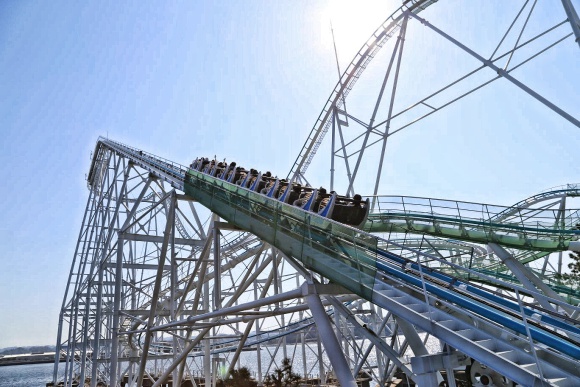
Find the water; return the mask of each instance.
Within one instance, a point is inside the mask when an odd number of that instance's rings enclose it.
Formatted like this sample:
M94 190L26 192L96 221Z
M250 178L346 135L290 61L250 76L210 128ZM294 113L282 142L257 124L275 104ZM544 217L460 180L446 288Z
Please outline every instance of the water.
M53 364L49 363L47 364L17 365L9 366L0 366L0 387L45 387L47 383L52 380Z
M52 380L53 364L37 364L31 365L4 366L0 367L0 387L45 387L47 383ZM303 361L301 348L297 347L289 346L287 356L292 359L293 371L301 375L318 376L319 370L317 363L318 359L317 347L314 345L306 345L305 361ZM247 367L255 377L257 370L257 351L242 352L239 363L234 368ZM282 350L276 351L275 347L267 347L262 346L262 355L264 359L275 357L279 365L283 357ZM190 368L194 375L202 376L202 357L190 360ZM221 365L230 365L229 361L233 353L227 353L219 355ZM427 347L433 350L438 348L439 342L433 338L431 336L427 342ZM148 362L148 368L155 373L158 364L154 362ZM323 361L328 367L329 363L326 354L323 354ZM62 376L65 364L61 363L59 368L59 372ZM370 362L374 362L374 350L369 357ZM271 373L273 369L263 370L263 375ZM306 362L306 370L302 367Z
M53 364L34 364L28 365L0 366L0 387L45 387L48 382L52 381ZM238 365L248 367L255 376L257 369L257 353L253 351L241 353L240 361ZM302 366L302 352L293 350L288 355L293 358L294 371L301 374L304 372ZM307 353L307 374L318 374L318 368L311 368L315 362L317 356L312 347ZM281 351L275 351L275 348L262 349L262 355L266 358L275 353L274 356L280 364L283 356ZM202 368L203 358L198 358L192 365L192 370L194 374L199 376L203 375ZM228 353L220 356L224 364L229 364L228 359L234 353ZM150 371L154 371L156 367L154 362L148 362ZM63 374L65 364L61 362L58 373ZM329 360L324 356L326 364ZM270 368L269 372L274 371Z

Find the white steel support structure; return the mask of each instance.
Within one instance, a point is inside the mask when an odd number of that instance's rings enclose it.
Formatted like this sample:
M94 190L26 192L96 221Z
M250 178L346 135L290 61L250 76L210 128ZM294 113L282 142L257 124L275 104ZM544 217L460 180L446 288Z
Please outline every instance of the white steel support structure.
M141 386L147 381L155 386L185 381L210 386L242 366L250 365L260 386L286 356L294 358L294 370L306 378L313 376L322 384L336 382L330 376L335 374L341 385L354 385L356 378L366 377L383 386L399 375L423 384L442 382L442 371L464 370L474 384L486 369L494 383L568 386L577 381L560 375L575 375L579 365L564 354L549 352L532 337L539 323L536 317L525 314L532 308L574 326L580 313L575 289L564 288L569 293L556 293L551 287L562 272L562 261L554 268L546 251L503 247L499 243L449 239L418 231L412 218L405 219L407 229L390 230L378 246L408 260L403 269L421 279L418 285L378 273L372 294L365 297L331 282L330 277L304 263L298 253L290 254L253 230L241 229L184 193L185 166L103 138L95 150L89 178L89 194L60 315L53 382L70 386L84 380L91 384ZM371 180L373 207L383 209L379 194L390 137L499 79L507 80L562 117L568 126L579 127L578 119L529 87L512 72L556 46L578 41L578 18L571 1L562 0L562 18L524 38L528 20L534 7L526 1L489 58L438 28L436 20L428 22L426 9L437 1L409 0L378 28L343 73L290 172L290 179L308 183L306 172L328 130L332 129L330 167L331 189L354 195L364 169L364 180ZM402 109L397 103L403 87L401 73L409 64L403 54L413 42L411 28L428 28L482 63L434 92L426 92ZM430 269L458 275L446 286L458 297L467 297L477 287L491 287L518 306L510 318L521 320L525 330L521 332L490 322L477 311L468 310L434 292ZM576 196L580 188L568 186L566 190L536 195L489 219L502 223L524 222L552 210L554 229L569 231L579 213L568 210L566 198ZM389 54L382 64L374 100L364 102L371 109L358 111L360 104L345 100L383 46L391 44ZM466 89L454 88L466 79L492 69L490 78ZM363 281L366 272L357 264L338 269ZM506 48L504 38L516 34L516 45ZM513 56L524 48L534 47L524 58ZM373 146L379 144L378 159L370 160ZM495 353L488 338L500 337ZM433 222L436 235L442 224ZM531 265L535 260L544 263L538 268ZM466 236L472 230L458 226ZM574 332L564 336L574 342ZM305 241L302 250L314 245ZM360 241L370 237L361 232Z
M332 189L346 189L351 196L371 175L374 188L369 188L376 196L381 190L380 184L383 166L388 153L386 146L388 138L406 129L423 124L424 120L456 103L496 81L503 79L531 96L575 128L580 127L579 119L533 89L512 73L547 54L556 47L578 41L578 17L572 1L562 0L560 5L560 19L545 20L543 27L530 27L529 19L543 17L535 12L537 1L522 1L519 11L497 43L495 49L488 58L475 47L469 47L461 42L460 37L454 37L437 27L437 23L421 16L427 8L444 6L441 2L426 0L407 1L381 25L364 44L341 76L311 131L288 176L306 182L308 177L306 172L322 144L327 132L331 130L330 158L331 182ZM448 43L481 62L479 66L471 68L434 90L424 90L416 85L401 83L398 75L403 51L403 41L413 44L409 29L427 28L444 38ZM357 95L355 86L360 79L365 80L366 69L384 65L383 75L373 80L377 91L366 91L362 96ZM406 99L401 103L397 103L397 89L417 89L415 100ZM376 59L384 46L392 47L392 52L378 64ZM434 58L422 58L422 62L409 62L404 65L415 70ZM373 156L363 156L380 143L382 150L374 152ZM365 175L356 185L358 170L365 170ZM397 62L395 74L391 72L395 60ZM374 101L367 98L374 93L377 97ZM509 40L515 40L514 46L508 47ZM337 188L337 177L341 178L341 185ZM349 100L348 113L344 107ZM344 166L337 163L342 158ZM491 70L486 77L485 70ZM348 125L348 134L344 129Z
M235 359L247 345L243 343L262 331L279 353L289 354L300 342L285 343L285 337L276 333L283 327L298 323L293 320L308 321L307 307L290 307L290 316L256 309L255 316L218 324L211 319L205 319L205 326L172 330L158 327L166 323L235 305L248 296L259 299L278 294L303 282L290 264L283 262L280 254L251 235L231 227L214 216L205 227L202 220L210 214L190 199L175 191L175 186L162 174L133 163L129 157L101 146L96 150L86 214L71 272L59 329L59 353L69 360L65 363L55 363L55 383L65 370L64 383L69 386L83 378L95 386L99 383L118 386L122 381L141 386L144 379L156 380L169 369L172 379L190 379L205 372L208 379L212 380L211 362L217 347L214 343L220 335L241 339L229 365L230 371L237 367ZM262 375L271 373L279 360L265 357L261 350ZM327 371L323 354L319 366L303 360L309 367L302 372L310 375L313 369ZM265 307L283 310L289 306L280 300ZM238 338L236 331L223 332L251 321ZM202 356L186 357L202 342ZM309 353L312 340L303 341L301 352ZM313 326L311 321L303 333L312 337ZM278 318L267 318L272 314Z
M91 193L88 208L97 208L94 214L89 212L79 240L79 251L84 251L70 272L82 281L68 286L77 291L66 299L60 332L68 332L68 338L60 341L59 352L66 356L64 383L71 386L81 378L90 379L90 383L143 385L146 378L157 387L172 380L214 384L218 377L224 378L239 366L243 351L260 349L257 376L265 379L278 365L281 358L303 353L301 374L309 375L316 369L322 381L331 369L341 384L350 385L361 374L386 384L398 371L417 381L442 381L440 373L429 368L413 369L406 359L446 358L449 347L437 349L426 344L431 334L479 359L477 364L502 364L496 355L479 353L463 346L466 342L427 328L426 320L438 328L442 318L431 313L450 313L459 325L481 318L462 311L431 294L426 273L420 271L421 287L410 287L392 299L411 297L415 317L383 298L384 292L378 288L365 301L343 287L323 287L324 301L308 290L329 282L326 277L305 267L301 258L285 254L265 241L209 213L176 190L182 189L177 176L184 168L168 161L161 171L156 168L164 160L109 140L99 140L91 176ZM385 242L388 250L403 258L410 253L419 268L435 267L447 262L478 262L490 258L485 249L423 237L422 241ZM545 309L554 305L576 314L580 309L548 294L540 297L527 282L514 289L522 315L521 293L535 297ZM500 246L490 244L500 259L521 279L526 269ZM542 380L556 380L558 372L570 372L571 363L561 371L552 370L551 365L541 366L539 373ZM516 368L507 375L516 380L526 380L527 376ZM483 338L496 328L486 328L480 321L476 326ZM557 200L556 222L568 215ZM537 363L552 361L541 352L534 356ZM209 226L199 228L204 210ZM501 216L511 220L513 210L505 210ZM546 210L528 209L529 216ZM225 363L227 370L222 376L218 372ZM469 275L482 276L477 271L468 270ZM387 289L392 281L382 277ZM453 271L463 267L453 263ZM353 268L338 270L345 274ZM532 329L525 325L528 337ZM444 363L448 372L454 368ZM56 362L55 375L60 374ZM310 352L317 354L307 360Z

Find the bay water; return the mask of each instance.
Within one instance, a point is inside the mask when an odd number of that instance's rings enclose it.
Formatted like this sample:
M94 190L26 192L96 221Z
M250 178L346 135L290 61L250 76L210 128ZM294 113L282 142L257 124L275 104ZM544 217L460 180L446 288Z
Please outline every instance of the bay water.
M18 365L4 366L0 367L0 387L45 387L47 383L51 381L54 367L54 364L50 363L44 364L34 364Z

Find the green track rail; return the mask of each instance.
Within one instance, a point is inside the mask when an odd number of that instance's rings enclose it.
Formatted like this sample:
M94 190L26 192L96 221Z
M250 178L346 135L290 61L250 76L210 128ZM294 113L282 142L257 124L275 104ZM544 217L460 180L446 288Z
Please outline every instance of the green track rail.
M404 197L386 197L390 199L376 212L370 213L363 229L368 232L388 232L413 233L478 243L496 243L506 247L537 252L552 252L579 249L580 230L574 227L580 220L578 212L573 210L561 211L542 209L531 209L527 207L502 207L483 204L448 201L435 199Z
M323 274L333 282L340 284L351 291L368 300L372 299L376 268L378 238L371 236L356 229L303 210L222 180L190 169L185 177L184 192L233 225L250 232L288 255L297 259L310 269ZM345 265L356 268L359 276L346 275L342 269Z

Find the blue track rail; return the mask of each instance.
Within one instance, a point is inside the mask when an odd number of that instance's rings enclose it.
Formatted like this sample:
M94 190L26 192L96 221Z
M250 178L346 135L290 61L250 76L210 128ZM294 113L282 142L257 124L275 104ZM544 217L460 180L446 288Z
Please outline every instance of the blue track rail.
M468 285L464 290L472 293L469 297L449 289L442 288L428 280L424 282L418 277L384 261L377 260L377 269L404 281L419 288L425 287L428 292L477 314L497 322L506 327L523 335L527 335L526 328L523 322L513 318L514 315L519 315L519 305L507 300L502 300L497 296ZM543 328L528 323L528 328L533 339L580 360L580 344L569 341ZM550 316L542 313L542 321L575 334L580 334L580 329ZM417 264L412 264L413 269L422 270L437 278L446 282L451 287L453 279L443 274L434 272L424 267L420 268ZM396 262L406 264L408 261L385 251L378 250L379 254ZM494 307L475 300L476 297L504 306L507 310L502 311ZM535 313L541 313L525 308L526 315L530 316ZM459 287L462 283L458 282L454 287Z
M426 275L443 282L448 288L452 288L459 292L466 292L472 294L473 297L478 297L491 303L504 307L513 312L520 315L520 307L518 303L506 298L467 283L459 279L437 271L423 265L419 266L418 264L397 255L381 249L377 249L378 254L398 264L403 268L407 267L417 272L422 272ZM580 327L573 325L578 323L574 320L567 318L563 320L564 316L559 316L562 318L556 318L544 311L523 306L524 313L529 317L533 316L550 325L580 336ZM379 260L377 262L377 269L392 273L393 268L386 262ZM414 280L413 284L418 285Z

